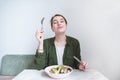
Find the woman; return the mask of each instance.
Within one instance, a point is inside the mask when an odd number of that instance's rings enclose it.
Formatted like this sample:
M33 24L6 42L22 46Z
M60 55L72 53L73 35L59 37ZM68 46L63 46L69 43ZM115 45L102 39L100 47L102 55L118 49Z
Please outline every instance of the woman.
M80 46L78 40L72 37L66 35L65 32L67 28L67 21L64 16L60 15L61 14L57 14L55 15L51 18L51 28L54 33L55 33L55 37L50 38L43 40L43 30L41 29L42 30L37 30L36 35L36 37L39 43L38 48L36 52L34 64L34 68L39 69L43 69L48 66L53 65L67 65L77 69L83 70L83 72L86 68L86 62L79 63L72 57L75 56L79 59L81 60L80 51Z

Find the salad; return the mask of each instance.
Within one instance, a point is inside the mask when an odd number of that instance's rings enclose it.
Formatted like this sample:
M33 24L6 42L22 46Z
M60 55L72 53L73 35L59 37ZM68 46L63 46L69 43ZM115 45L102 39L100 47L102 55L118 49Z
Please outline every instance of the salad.
M60 66L55 67L50 70L51 73L56 74L64 74L70 72L71 72L71 68L68 67L63 65L58 65Z

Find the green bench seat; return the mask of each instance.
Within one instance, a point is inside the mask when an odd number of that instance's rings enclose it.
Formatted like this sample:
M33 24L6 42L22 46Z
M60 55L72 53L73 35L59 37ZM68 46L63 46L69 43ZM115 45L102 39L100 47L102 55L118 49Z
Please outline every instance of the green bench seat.
M32 64L34 59L34 55L7 55L3 56L1 64L1 68L0 75L10 76L14 76L18 74L25 69L26 69L30 68Z

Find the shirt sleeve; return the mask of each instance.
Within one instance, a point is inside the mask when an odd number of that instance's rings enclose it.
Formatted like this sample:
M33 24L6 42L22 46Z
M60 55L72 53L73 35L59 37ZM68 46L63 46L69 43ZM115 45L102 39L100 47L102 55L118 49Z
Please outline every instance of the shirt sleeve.
M45 50L43 51L45 52L41 53L37 51L39 50L36 50L35 58L32 66L35 70L36 69L40 70L45 68L46 66L46 58L47 60L46 55L47 55L45 51L47 51ZM45 47L47 46L44 44L44 49L45 49L47 49ZM45 43L45 42L44 41L44 43Z
M80 48L80 44L78 40L76 41L75 50L75 55L80 61L81 59L81 54L80 51L81 53ZM77 68L77 70L80 63L78 61L74 60L75 64L75 68Z

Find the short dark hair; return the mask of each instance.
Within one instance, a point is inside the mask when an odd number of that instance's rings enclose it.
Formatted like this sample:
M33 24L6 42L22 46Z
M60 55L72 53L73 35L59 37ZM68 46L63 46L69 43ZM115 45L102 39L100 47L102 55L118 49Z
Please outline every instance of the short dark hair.
M50 21L51 25L52 28L52 26L54 17L59 16L63 17L63 19L64 19L66 24L67 24L67 20L66 19L63 15L59 14L55 14L51 19Z

